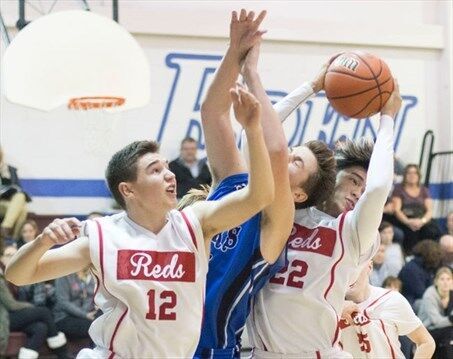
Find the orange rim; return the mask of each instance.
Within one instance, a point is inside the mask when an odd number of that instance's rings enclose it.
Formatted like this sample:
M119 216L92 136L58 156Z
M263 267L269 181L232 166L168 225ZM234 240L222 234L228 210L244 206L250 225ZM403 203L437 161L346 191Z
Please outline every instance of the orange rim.
M122 97L106 96L89 96L85 97L71 98L68 103L68 108L72 110L81 110L100 109L118 107L124 104L126 100Z

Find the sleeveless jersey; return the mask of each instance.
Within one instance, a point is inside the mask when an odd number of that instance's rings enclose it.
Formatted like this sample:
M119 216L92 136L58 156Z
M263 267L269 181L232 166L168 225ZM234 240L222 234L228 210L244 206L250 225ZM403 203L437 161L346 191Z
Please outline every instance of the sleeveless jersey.
M202 319L205 284L207 269L207 256L200 224L190 207L181 212L174 210L169 212L167 222L159 233L155 234L133 222L124 212L92 221L87 221L84 231L88 233L93 272L98 282L95 293L95 303L104 313L92 323L89 332L96 346L93 352L85 348L78 357L132 358L191 357L195 351L199 338Z
M382 288L371 286L370 298L358 305L359 311L354 317L354 325L349 325L342 321L340 322L341 332L341 343L344 349L353 355L354 358L405 358L400 348L399 336L407 335L422 325L420 319L416 316L407 300L398 292Z
M231 358L239 354L240 337L245 326L245 322L250 310L251 298L283 264L281 258L273 265L269 264L262 256L260 250L260 227L261 214L257 214L239 226L216 236L212 239L206 290L205 313L200 341L195 357L199 358L210 357L220 357ZM217 200L230 193L245 187L248 182L248 174L237 174L224 179L209 196L208 200Z
M311 355L315 357L337 346L339 334L338 322L342 309L347 288L355 279L362 264L372 257L374 251L369 249L366 255L360 255L360 245L356 239L348 238L352 230L351 212L341 214L338 218L334 218L314 208L296 210L295 222L287 244L288 265L280 270L255 297L253 309L247 325L252 345L260 350L276 353ZM379 242L377 231L375 248Z

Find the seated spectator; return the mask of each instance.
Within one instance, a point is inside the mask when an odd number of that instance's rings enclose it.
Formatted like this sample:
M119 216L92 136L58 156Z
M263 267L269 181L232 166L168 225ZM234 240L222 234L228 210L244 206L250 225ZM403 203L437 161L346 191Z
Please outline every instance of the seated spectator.
M181 142L180 155L178 158L170 162L169 165L170 170L175 174L177 183L177 198L180 199L192 188L200 188L201 185L211 185L211 175L208 167L206 158L201 160L197 160L197 142L192 138L188 137Z
M382 287L386 289L390 289L394 290L398 292L401 292L402 288L402 282L396 277L392 276L388 276L383 282Z
M394 223L404 231L404 239L403 246L406 254L410 254L414 245L423 239L429 238L434 240L438 240L441 234L440 228L432 217L432 210L433 206L431 197L427 188L421 185L421 174L418 166L414 164L409 164L405 169L402 183L395 186L392 196L396 223Z
M88 330L93 320L95 319L97 311L94 304L94 280L88 268L87 269L68 275L68 276L56 279L55 283L57 300L54 309L55 318L58 329L64 333L69 338L89 338Z
M22 224L25 220L27 216L26 202L31 200L29 196L22 190L17 173L17 169L7 164L4 160L4 156L1 146L0 148L0 215L3 219L0 225L0 252L3 245L3 241L11 237L17 239L19 234L19 230Z
M30 359L39 357L38 351L46 342L50 349L56 354L59 359L67 358L67 343L65 335L57 330L54 319L51 312L48 308L40 307L36 307L30 303L16 300L8 287L8 282L4 279L3 268L0 267L0 357L6 348L9 334L10 331L19 331L24 332L27 336L25 346L20 348L18 356L19 359ZM5 250L5 252L1 259L3 264L6 265L16 250L14 246L8 246Z
M437 343L436 358L453 358L453 281L451 268L445 267L441 267L437 272L434 281L434 285L430 286L425 292L422 299L418 315Z
M417 312L419 307L420 301L426 289L432 285L434 274L440 265L442 258L442 254L439 243L432 240L421 240L413 249L414 258L409 262L404 265L400 272L398 277L402 282L403 286L402 293L413 307L415 312Z
M388 222L383 221L380 226L379 230L381 242L387 246L385 257L385 261L392 267L392 271L396 271L398 274L402 267L405 263L403 254L402 249L400 243L394 243L394 228L392 224Z
M36 238L39 233L39 229L37 224L36 221L29 219L24 222L21 227L20 232L20 236L18 240L17 241L17 248L19 248L23 246L23 245L32 241Z
M400 267L394 265L387 260L387 253L388 248L387 244L381 243L377 252L373 258L372 257L373 268L370 274L370 283L374 286L381 287L385 278L389 276L397 276L399 272Z
M442 264L443 266L447 266L451 269L453 269L453 235L446 234L441 237L439 243L441 247L442 255L443 255Z

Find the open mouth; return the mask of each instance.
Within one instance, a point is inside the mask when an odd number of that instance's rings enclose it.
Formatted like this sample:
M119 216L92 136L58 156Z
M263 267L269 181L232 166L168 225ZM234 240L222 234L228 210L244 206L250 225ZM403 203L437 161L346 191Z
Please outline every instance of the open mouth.
M171 185L167 187L166 191L167 193L176 194L176 185Z
M346 199L346 208L347 210L351 210L355 207L355 203L351 200L350 199Z

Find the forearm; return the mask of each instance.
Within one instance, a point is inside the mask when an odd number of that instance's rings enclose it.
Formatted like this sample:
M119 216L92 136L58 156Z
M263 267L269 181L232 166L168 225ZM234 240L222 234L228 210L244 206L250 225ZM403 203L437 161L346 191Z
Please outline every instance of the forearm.
M370 161L367 177L365 191L359 200L353 211L352 218L353 218L352 225L359 241L362 253L368 249L375 241L377 231L382 219L382 215L384 207L392 186L393 176L393 119L388 116L382 116L378 133Z
M274 109L270 100L263 86L260 78L256 70L247 70L244 74L245 81L249 90L259 101L262 107L262 125L265 143L268 151L270 155L277 153L287 157L287 141L277 113Z
M400 210L402 209L397 209L399 210L395 210L395 212L394 212L396 217L401 223L406 224L408 223L408 217Z
M240 64L238 60L239 56L238 51L230 47L227 51L214 77L214 79L209 88L202 106L202 115L212 117L218 117L224 115L228 116L229 114L231 103L231 99L229 93L229 89L234 87L240 71Z
M0 280L0 304L4 306L8 311L14 311L30 307L30 304L26 302L23 302L15 300L8 288L6 283L1 277Z
M248 188L249 195L259 204L268 204L273 200L274 194L274 184L270 162L263 136L263 130L260 124L251 128L246 128L245 131L248 142L248 149L250 157L250 170Z
M306 82L294 90L273 106L274 110L276 111L281 122L284 122L291 114L293 112L310 98L315 95L312 87L310 82Z
M422 359L431 358L435 350L435 342L433 341L429 341L431 342L426 342L416 346L416 348L413 359Z
M37 282L35 276L41 257L54 245L42 240L42 236L40 235L34 240L21 247L14 257L12 258L5 271L5 277L14 284L19 285L31 284Z

